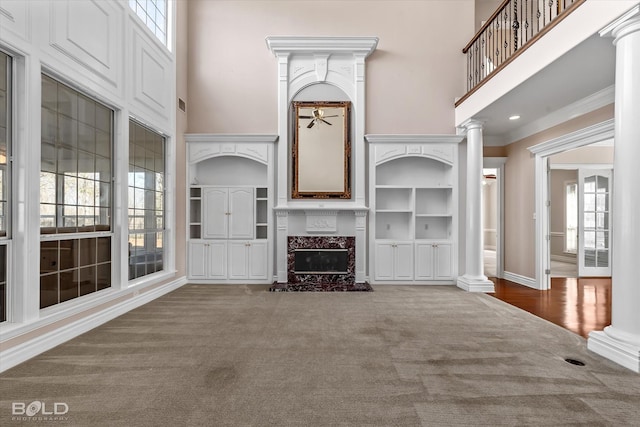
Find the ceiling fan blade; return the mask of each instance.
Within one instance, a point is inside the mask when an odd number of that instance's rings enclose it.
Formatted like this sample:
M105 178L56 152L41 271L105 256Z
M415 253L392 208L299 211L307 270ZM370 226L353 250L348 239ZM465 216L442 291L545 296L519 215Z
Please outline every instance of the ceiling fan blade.
M312 119L316 117L311 116L298 116L299 118L306 119Z
M323 119L318 119L321 121L329 125L333 125L327 121Z
M315 120L312 120L307 127L308 129L314 126L315 122Z
M330 115L328 116L322 116L326 118L335 117L339 117L339 115Z

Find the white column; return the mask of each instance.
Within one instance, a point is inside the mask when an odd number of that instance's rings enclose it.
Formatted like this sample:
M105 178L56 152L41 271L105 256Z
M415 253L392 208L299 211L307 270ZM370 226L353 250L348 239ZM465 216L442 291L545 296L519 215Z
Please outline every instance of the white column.
M588 348L597 353L636 372L640 372L640 276L637 265L640 255L640 192L636 186L640 181L640 168L638 164L640 157L640 86L637 81L640 74L640 16L619 23L612 30L616 52L614 164L613 198L612 205L613 228L612 245L612 324L600 332L589 333Z
M483 160L482 151L483 147L482 134L482 122L471 120L464 124L467 134L466 197L466 203L464 207L466 214L465 230L466 238L466 247L465 274L458 278L457 286L471 292L495 292L494 283L487 279L483 270L483 241L482 218L482 168Z
M356 283L364 283L366 276L366 269L367 249L366 239L367 211L365 210L357 210L354 212L355 218L355 234L356 256L355 269L356 267Z
M279 207L287 206L289 194L289 183L288 179L289 175L289 127L288 122L289 100L289 69L289 54L281 54L277 57L278 61L278 131L279 137L277 147L277 165L276 206Z
M288 283L288 264L287 260L288 242L288 211L284 210L276 210L276 265L277 283Z

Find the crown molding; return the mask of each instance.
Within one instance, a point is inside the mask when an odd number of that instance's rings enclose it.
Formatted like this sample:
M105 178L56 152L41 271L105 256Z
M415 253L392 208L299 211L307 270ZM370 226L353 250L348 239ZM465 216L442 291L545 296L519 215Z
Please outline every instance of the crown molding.
M185 134L185 141L188 143L200 142L217 143L275 143L278 139L278 135L268 134L231 134L195 133L193 134Z
M614 137L614 119L610 119L605 121L559 137L527 148L533 155L546 156L570 149L577 148L586 145L611 139Z
M294 54L322 54L320 53L333 54L337 53L344 54L349 54L367 57L376 49L379 40L378 37L340 37L292 36L269 36L265 39L268 47L275 56L286 56Z
M396 143L400 144L423 143L461 143L466 137L466 135L434 134L369 134L365 136L365 140L370 143Z

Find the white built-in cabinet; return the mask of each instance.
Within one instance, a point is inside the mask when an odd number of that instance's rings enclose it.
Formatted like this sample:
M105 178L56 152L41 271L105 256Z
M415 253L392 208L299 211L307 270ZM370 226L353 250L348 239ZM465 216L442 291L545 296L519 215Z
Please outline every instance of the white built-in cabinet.
M203 187L203 194L203 238L208 239L249 239L253 238L254 220L254 189L242 187Z
M188 278L194 282L213 283L271 283L273 276L270 238L272 201L272 143L276 139L267 137L263 143L246 142L243 136L217 135L186 135L189 146L189 201L188 205L189 235L187 261Z
M267 188L200 186L191 186L190 191L190 207L192 214L199 222L190 222L189 267L190 277L194 279L251 280L266 280L268 276L268 246L266 241L267 209Z
M380 136L370 135L366 137L370 145L370 211L371 249L373 260L370 264L371 283L452 283L456 276L457 208L457 163L459 138L454 138L450 143L445 136L442 143L432 136L422 138L425 142L421 142L420 136Z

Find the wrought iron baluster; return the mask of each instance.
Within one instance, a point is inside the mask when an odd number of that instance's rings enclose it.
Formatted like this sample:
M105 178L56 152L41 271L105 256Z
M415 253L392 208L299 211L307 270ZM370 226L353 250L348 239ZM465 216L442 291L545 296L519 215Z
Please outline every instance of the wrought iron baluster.
M514 33L514 41L513 52L517 51L518 47L518 34L519 26L517 10L517 0L514 0L513 3L514 3L514 7L513 12L514 10L513 22L512 26Z

